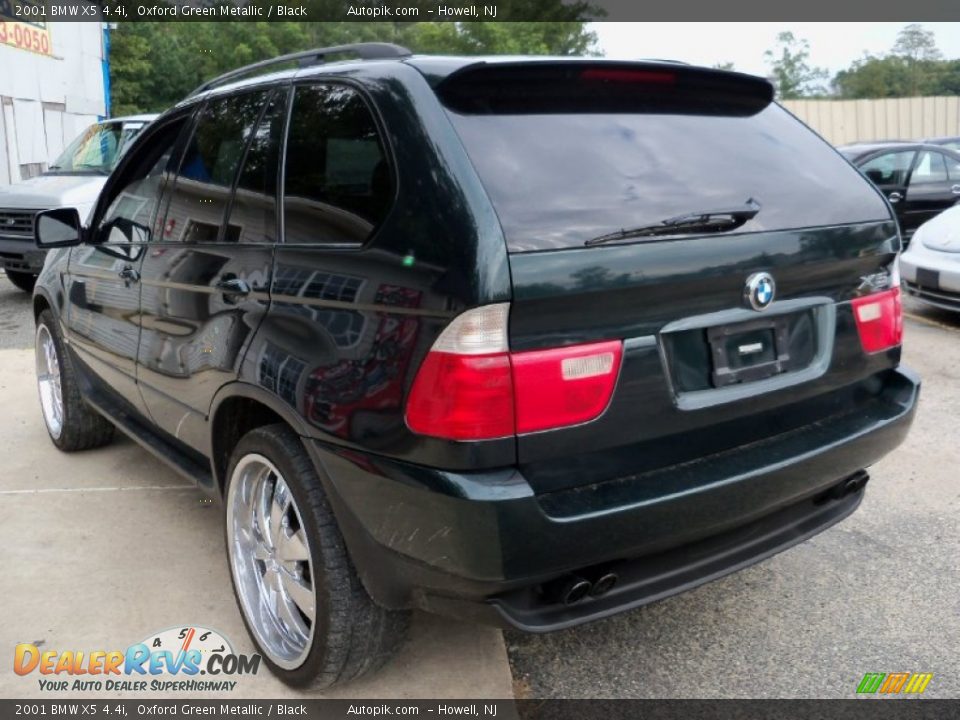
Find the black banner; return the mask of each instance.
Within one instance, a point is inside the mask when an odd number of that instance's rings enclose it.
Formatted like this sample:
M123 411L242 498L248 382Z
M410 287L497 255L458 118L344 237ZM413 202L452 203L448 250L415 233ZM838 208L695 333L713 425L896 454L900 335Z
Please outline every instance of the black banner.
M633 0L256 0L0 0L0 17L23 22L102 21L113 22L160 21L164 22L223 21L395 22L570 21L668 21L689 20L717 22L728 21L899 21L910 22L960 20L960 3L949 0L913 0L909 3L897 3L890 0L806 0L802 3L780 3L767 0L672 0L668 2L640 2Z

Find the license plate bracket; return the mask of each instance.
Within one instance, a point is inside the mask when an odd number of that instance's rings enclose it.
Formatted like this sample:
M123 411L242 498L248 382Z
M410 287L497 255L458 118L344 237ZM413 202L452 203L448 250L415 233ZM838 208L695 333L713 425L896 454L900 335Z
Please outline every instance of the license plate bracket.
M789 319L785 314L746 322L707 328L707 336L712 364L711 378L715 388L760 380L785 372L790 367L789 344L788 337L790 329Z
M936 291L940 289L939 277L940 275L939 271L930 270L925 268L917 268L916 273L916 284L923 288Z

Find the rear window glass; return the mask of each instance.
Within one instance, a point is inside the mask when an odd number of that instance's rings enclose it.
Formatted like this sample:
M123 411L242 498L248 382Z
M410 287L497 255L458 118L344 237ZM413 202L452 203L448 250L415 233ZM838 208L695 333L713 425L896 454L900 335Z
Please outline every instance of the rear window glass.
M656 223L675 216L741 206L752 197L760 206L760 211L735 232L770 231L888 219L890 213L876 192L851 165L805 126L776 104L731 111L717 105L685 108L674 100L665 113L657 111L648 94L644 96L644 110L610 111L616 105L605 99L600 113L585 105L573 108L535 98L526 113L516 93L506 102L463 101L458 94L440 91L454 125L498 213L511 252L580 247L590 238Z

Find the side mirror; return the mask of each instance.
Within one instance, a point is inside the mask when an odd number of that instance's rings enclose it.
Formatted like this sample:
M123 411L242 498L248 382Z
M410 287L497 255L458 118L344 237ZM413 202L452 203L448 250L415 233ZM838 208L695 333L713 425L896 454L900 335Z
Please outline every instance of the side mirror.
M59 208L38 212L35 216L34 228L36 247L46 249L76 246L83 242L84 232L78 210L74 208Z

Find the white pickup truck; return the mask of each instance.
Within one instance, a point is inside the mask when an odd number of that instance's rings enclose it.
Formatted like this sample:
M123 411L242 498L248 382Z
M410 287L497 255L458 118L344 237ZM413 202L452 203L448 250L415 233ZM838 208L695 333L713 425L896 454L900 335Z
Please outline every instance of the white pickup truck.
M15 286L30 293L44 262L45 252L35 247L33 237L34 214L39 211L62 206L78 207L84 214L91 209L116 162L133 139L157 115L139 115L106 120L89 126L71 143L45 173L13 185L0 188L0 267Z

